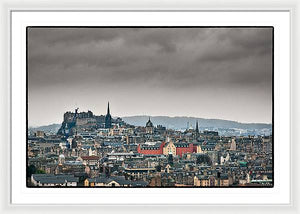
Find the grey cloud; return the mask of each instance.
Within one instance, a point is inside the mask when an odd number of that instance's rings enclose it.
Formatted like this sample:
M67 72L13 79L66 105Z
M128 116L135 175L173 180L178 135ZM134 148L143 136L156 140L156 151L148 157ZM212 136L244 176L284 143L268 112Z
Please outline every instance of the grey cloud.
M263 55L267 54L271 57L272 45L272 28L262 29L258 28L258 29L252 28L254 29L226 29L216 36L215 41L209 45L208 51L204 53L199 59L203 62L220 61L237 60L241 58L253 57L254 56L259 57ZM215 31L219 31L216 28Z
M251 106L260 110L264 109L266 115L270 114L269 110L271 96L272 76L272 28L266 28L65 28L30 28L29 33L29 93L32 104L42 97L38 93L47 90L59 99L65 95L62 91L66 92L71 100L80 98L85 100L87 96L100 96L96 99L108 99L103 91L113 96L116 101L125 99L120 94L126 94L128 101L134 102L135 96L142 103L140 107L145 109L150 100L146 97L151 97L154 102L159 102L164 97L172 97L176 100L178 96L197 105L203 105L203 100L206 100L207 105L215 105L214 101L208 100L211 95L221 101L230 94L233 99L245 100L256 97ZM184 115L188 110L183 106L177 114ZM89 98L90 106L95 101ZM235 106L237 112L241 112L237 109L243 106ZM153 94L158 96L156 100ZM247 122L247 116L243 119ZM67 106L66 102L61 104ZM198 100L199 95L202 101ZM121 92L116 92L119 88ZM198 114L195 109L194 114Z

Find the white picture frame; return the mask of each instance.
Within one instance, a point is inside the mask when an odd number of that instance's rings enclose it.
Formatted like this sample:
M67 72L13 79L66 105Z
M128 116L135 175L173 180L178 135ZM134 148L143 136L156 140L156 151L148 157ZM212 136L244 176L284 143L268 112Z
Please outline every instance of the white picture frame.
M24 44L20 43L15 43L15 41L23 38L24 34L23 28L30 23L35 22L40 26L43 21L49 25L49 20L37 19L36 15L28 19L27 21L25 17L26 13L35 13L38 11L24 10L16 10L9 7L8 11L12 19L9 26L11 30L10 39L11 37L11 63L6 65L10 67L12 85L11 98L12 105L11 116L12 127L15 127L11 130L12 144L10 149L12 162L11 163L11 178L11 199L10 203L13 205L23 205L27 204L32 205L47 205L51 204L62 205L143 205L170 205L174 206L179 205L248 205L256 206L267 205L275 205L292 206L291 195L291 175L290 170L291 164L290 159L291 155L290 150L290 146L287 148L280 147L276 148L282 153L281 157L286 158L285 162L274 162L283 168L280 168L281 174L289 175L287 179L282 177L284 184L283 190L276 190L279 196L284 196L283 198L271 199L273 193L269 192L261 193L265 195L269 201L263 201L257 198L255 203L246 203L245 200L240 203L232 203L232 200L240 199L246 196L238 194L236 198L228 198L227 203L220 203L220 201L211 203L198 203L195 199L192 203L188 203L185 199L184 203L180 203L176 198L176 194L183 194L179 192L170 192L165 195L164 198L169 198L172 203L161 203L162 198L157 198L159 193L151 192L156 196L143 201L144 200L138 201L145 196L144 190L139 191L139 195L133 204L128 199L122 203L95 203L95 200L91 203L80 203L73 194L84 194L87 198L89 193L91 192L80 189L67 193L64 197L70 200L51 203L51 200L62 194L59 189L50 193L51 197L47 198L47 193L43 192L35 193L30 193L26 192L26 189L22 189L23 183L17 180L23 175L21 168L15 168L25 159L22 159L22 152L24 152L24 148L19 151L14 150L22 144L15 142L22 142L22 135L26 133L20 134L24 128L23 121L24 117L23 113L20 111L20 107L24 101L22 93L24 97L24 77L22 71L24 71L24 61L22 61L22 56L19 57L20 61L14 61L17 52L24 52ZM261 13L277 13L276 16L267 21L271 22L272 20L277 19L274 23L278 23L279 28L281 28L282 36L280 33L280 38L284 38L285 42L280 47L280 51L284 54L274 58L279 60L281 66L279 70L286 70L290 71L291 64L290 52L291 53L289 44L290 38L290 18L292 9L285 9L278 10L260 10ZM284 129L281 135L283 141L284 137L290 144L290 123L291 125L290 116L290 98L291 94L290 89L290 72L278 76L280 87L274 90L281 94L282 99L276 104L281 109L278 114L281 119ZM124 195L117 200L123 198L131 198L130 193L114 191L109 189L105 192L107 201L116 199L119 194ZM254 13L254 11L246 11L242 10L232 11L215 10L218 12L223 13ZM140 10L141 13L175 13L175 11L154 11L150 12L146 10ZM98 11L106 14L119 13L124 13L124 11L103 11ZM280 13L288 14L281 23L279 12ZM35 200L45 198L42 202L36 201L30 202L31 194ZM63 16L55 16L55 20L60 20L59 22L64 25L61 21ZM75 10L71 11L62 11L58 13L71 13L75 14ZM197 10L189 11L188 10L184 12L196 14ZM73 20L74 25L83 25L80 23ZM128 11L125 13L136 13L139 11ZM14 11L21 15L13 16ZM39 13L48 13L51 11L41 11ZM254 191L247 193L254 196ZM206 193L207 199L209 195L215 193ZM206 10L206 14L208 12L213 12L213 10ZM263 17L255 16L256 20ZM182 13L185 11L179 11L178 9L177 13ZM135 17L131 17L131 21L135 19ZM68 26L71 23L69 18ZM147 194L152 191L147 190ZM111 191L116 192L111 195ZM93 191L93 195L98 194ZM204 11L199 10L198 10L199 13ZM77 11L81 13L86 11ZM18 29L21 31L13 31ZM228 197L226 193L224 197ZM248 21L253 19L248 18ZM15 88L16 85L20 88ZM22 120L17 119L19 118L23 118ZM97 12L95 9L93 13ZM18 126L15 124L22 124ZM290 167L283 167L288 165ZM21 172L19 175L17 171ZM188 192L187 195L192 193ZM197 194L194 192L191 194ZM45 202L47 199L48 203ZM266 23L261 24L265 25Z

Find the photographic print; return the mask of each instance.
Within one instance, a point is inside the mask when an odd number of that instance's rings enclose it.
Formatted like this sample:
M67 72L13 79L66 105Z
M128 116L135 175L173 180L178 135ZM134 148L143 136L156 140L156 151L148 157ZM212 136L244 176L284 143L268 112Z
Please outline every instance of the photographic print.
M27 132L26 181L27 187L68 188L212 188L269 188L274 186L274 162L273 141L274 107L273 72L274 29L270 26L210 26L171 26L116 26L106 27L34 26L26 28L27 108Z

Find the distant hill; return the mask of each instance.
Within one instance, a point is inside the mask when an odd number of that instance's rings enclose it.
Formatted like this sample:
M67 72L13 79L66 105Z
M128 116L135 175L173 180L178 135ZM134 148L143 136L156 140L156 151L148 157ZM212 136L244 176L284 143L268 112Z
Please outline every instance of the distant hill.
M62 125L60 124L52 124L43 126L35 127L29 127L29 130L34 132L37 131L53 132L56 133L60 127Z
M162 125L168 128L180 130L187 128L187 123L194 128L197 120L199 124L199 128L215 128L234 129L232 128L239 129L245 129L249 130L258 129L271 129L273 125L262 123L240 123L235 121L215 119L207 119L192 117L179 117L157 116L150 116L151 120L155 126L158 125ZM149 116L131 116L127 117L121 117L126 123L137 126L145 126L145 125L149 118ZM41 130L39 131L53 132L57 132L61 125L62 124L53 124L44 126L36 127L30 127L29 130L34 131Z
M186 129L187 127L187 123L193 127L195 128L196 121L198 121L200 129L201 128L209 128L207 127L216 128L224 128L229 129L233 128L240 129L271 129L273 125L269 124L259 123L240 123L235 121L215 119L207 119L192 117L178 117L158 116L152 116L154 117L150 117L154 125L162 125L168 127L166 128L179 129ZM148 120L149 116L131 116L127 117L122 117L122 118L126 123L131 124L137 126L145 126L145 125Z

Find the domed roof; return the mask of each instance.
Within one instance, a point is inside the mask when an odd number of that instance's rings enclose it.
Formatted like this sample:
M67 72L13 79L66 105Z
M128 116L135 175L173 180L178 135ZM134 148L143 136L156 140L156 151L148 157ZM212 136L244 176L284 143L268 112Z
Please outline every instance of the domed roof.
M149 116L149 119L147 123L146 122L146 127L153 127L153 123L151 121Z

